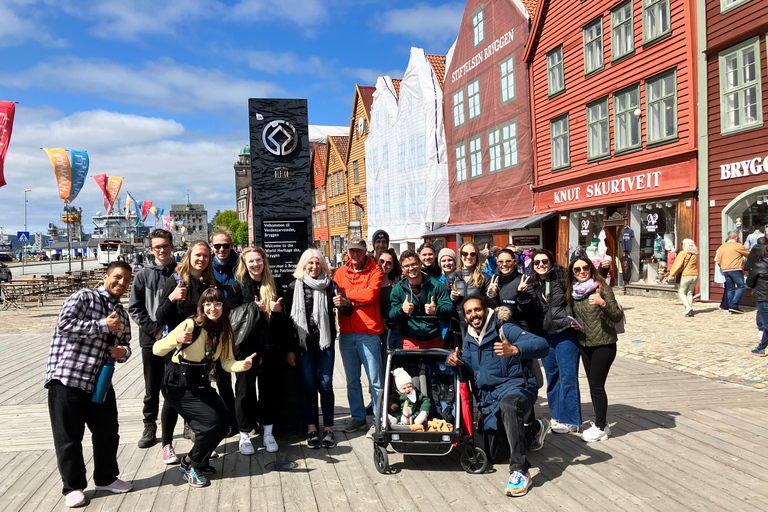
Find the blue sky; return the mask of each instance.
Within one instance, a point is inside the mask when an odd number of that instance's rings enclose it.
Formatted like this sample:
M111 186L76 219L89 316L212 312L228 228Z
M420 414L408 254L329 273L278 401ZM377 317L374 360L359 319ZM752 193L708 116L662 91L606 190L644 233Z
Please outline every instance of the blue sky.
M138 200L151 200L168 211L171 203L185 202L188 188L193 202L204 202L209 212L234 208L233 154L248 141L247 98L252 97L292 97L309 99L309 123L320 125L348 125L355 84L372 85L380 74L400 78L407 65L411 45L424 48L427 53L445 54L456 37L465 3L327 0L0 0L0 100L19 102L5 168L6 187L0 188L0 224L8 234L24 227L24 189L29 187L28 222L30 231L44 231L49 223L57 221L63 203L58 197L53 170L41 147L59 147L88 150L91 162L88 181L74 204L83 208L86 230L90 230L90 216L103 209L101 194L91 176L102 173L125 177L120 200L128 190Z

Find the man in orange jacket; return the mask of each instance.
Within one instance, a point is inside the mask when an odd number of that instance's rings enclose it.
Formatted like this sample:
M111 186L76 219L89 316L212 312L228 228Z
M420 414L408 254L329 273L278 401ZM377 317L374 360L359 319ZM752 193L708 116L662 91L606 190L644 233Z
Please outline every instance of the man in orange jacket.
M383 322L379 304L379 299L382 281L382 271L372 258L366 255L366 242L355 236L348 241L347 250L350 259L347 264L337 269L334 275L334 280L336 287L334 303L338 308L351 304L353 308L353 313L349 316L338 314L340 328L339 345L347 383L347 395L352 419L343 427L343 432L352 432L366 427L367 423L361 383L361 364L365 369L370 385L371 396L374 407L374 426L376 419L376 398L382 387L381 375L382 363L379 345L383 326Z

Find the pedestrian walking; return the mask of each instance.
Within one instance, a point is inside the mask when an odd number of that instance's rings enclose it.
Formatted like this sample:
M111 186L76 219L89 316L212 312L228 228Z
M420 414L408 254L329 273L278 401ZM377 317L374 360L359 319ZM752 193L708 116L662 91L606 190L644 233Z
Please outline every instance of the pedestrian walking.
M684 316L689 317L693 317L693 295L696 284L698 280L698 250L692 239L687 238L682 241L682 249L677 255L668 277L672 280L677 274L681 274L680 283L678 293L685 309Z
M756 303L757 311L756 320L758 327L762 332L762 337L760 342L756 348L751 351L752 354L759 357L765 357L765 350L768 345L768 310L768 245L760 245L759 259L750 269L747 276L746 285L753 290L753 296Z
M733 314L743 314L744 312L739 306L740 299L745 289L743 269L744 258L749 255L749 250L738 241L739 235L737 231L729 232L727 241L717 249L716 262L720 267L725 279L726 292L728 297L729 311Z

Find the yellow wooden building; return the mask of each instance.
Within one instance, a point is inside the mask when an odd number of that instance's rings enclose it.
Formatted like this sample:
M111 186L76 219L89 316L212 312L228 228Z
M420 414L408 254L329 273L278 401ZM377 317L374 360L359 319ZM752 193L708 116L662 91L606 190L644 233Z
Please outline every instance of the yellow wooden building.
M346 250L346 244L349 237L349 204L347 160L349 136L328 136L325 167L326 173L326 191L328 215L328 223L331 248L330 258L336 263L334 258Z
M356 85L349 134L349 149L346 160L347 174L349 178L348 194L350 218L348 220L349 236L359 236L367 240L368 234L368 223L367 219L368 205L366 189L366 175L365 144L370 128L370 116L373 99L374 87Z

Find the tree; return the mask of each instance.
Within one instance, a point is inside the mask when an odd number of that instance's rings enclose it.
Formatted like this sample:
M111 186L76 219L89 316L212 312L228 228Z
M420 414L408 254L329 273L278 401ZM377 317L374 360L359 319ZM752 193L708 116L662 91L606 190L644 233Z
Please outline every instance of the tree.
M214 219L214 223L215 227L223 226L229 228L230 224L234 222L239 222L237 212L230 210L225 210L217 215Z
M249 230L247 222L240 222L236 232L233 233L234 243L240 246L245 247L249 245Z

